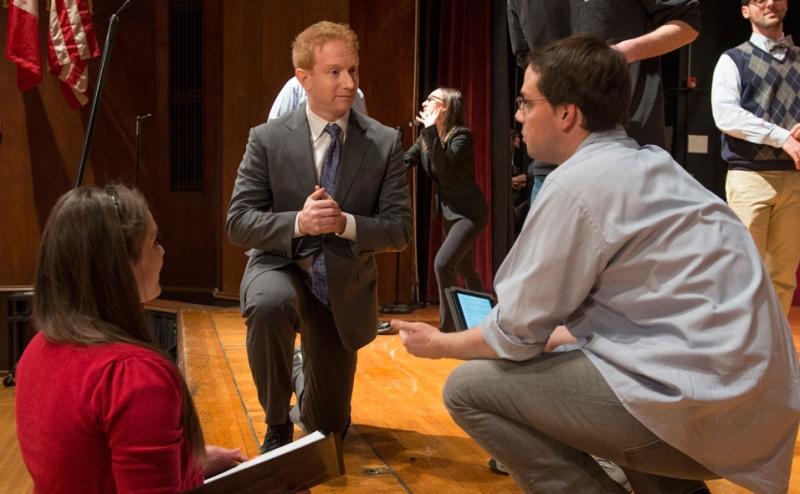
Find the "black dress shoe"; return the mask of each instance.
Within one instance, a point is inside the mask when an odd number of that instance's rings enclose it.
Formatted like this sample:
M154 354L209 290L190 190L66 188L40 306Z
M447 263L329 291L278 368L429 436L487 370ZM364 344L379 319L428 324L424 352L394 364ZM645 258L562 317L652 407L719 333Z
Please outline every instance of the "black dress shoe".
M278 448L284 445L291 443L293 439L293 422L287 422L287 423L275 426L269 425L264 442L260 448L260 453L263 454Z
M394 335L399 333L398 329L391 326L390 322L386 321L382 322L379 322L377 328L377 335Z

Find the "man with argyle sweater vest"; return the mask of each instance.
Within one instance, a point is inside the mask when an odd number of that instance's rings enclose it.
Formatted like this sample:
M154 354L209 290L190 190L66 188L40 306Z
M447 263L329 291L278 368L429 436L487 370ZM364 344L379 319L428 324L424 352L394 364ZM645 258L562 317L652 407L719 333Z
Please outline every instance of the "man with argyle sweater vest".
M800 49L794 45L790 36L783 36L783 21L786 15L788 0L741 0L741 11L744 18L750 21L753 32L749 41L727 51L721 56L714 71L711 98L715 123L722 133L722 157L730 164L725 187L729 205L749 230L764 260L784 312L788 316L796 283L796 272L800 258L800 126Z

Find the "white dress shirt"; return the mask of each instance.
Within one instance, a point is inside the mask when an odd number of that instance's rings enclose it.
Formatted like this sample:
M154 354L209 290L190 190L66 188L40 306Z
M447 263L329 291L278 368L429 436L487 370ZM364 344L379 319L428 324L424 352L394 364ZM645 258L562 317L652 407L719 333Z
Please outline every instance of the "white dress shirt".
M344 115L334 122L329 122L312 111L307 104L305 109L309 124L312 148L313 148L316 173L318 182L326 154L331 142L331 136L323 131L329 123L334 123L340 126L340 134L343 147L346 138L348 123L350 112L346 112ZM349 240L356 241L356 222L353 215L343 211L346 221L345 230L340 234L336 232L336 235ZM305 235L299 231L299 211L295 221L293 239Z

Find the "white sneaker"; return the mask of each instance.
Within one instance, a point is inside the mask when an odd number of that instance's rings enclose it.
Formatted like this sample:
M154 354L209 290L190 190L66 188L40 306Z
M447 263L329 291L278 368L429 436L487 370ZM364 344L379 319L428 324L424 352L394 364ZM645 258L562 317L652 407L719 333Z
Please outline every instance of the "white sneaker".
M622 469L616 464L608 460L592 455L593 458L610 478L624 488L631 494L633 491L632 487ZM494 458L489 459L489 466L492 472L502 475L509 475L503 464L498 461Z
M622 469L616 464L608 460L592 455L593 458L609 477L621 486L626 489L629 493L633 492L632 487Z

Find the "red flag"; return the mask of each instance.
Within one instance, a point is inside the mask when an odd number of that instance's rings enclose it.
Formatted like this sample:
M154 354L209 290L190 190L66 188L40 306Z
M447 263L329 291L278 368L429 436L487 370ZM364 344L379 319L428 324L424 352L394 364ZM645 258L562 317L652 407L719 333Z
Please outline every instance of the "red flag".
M40 46L38 30L38 7L37 0L11 0L8 7L8 24L5 57L17 65L17 83L20 90L25 91L30 89L40 83L42 79L42 70L40 60Z
M88 102L88 81L87 60L99 55L100 51L95 35L90 14L86 0L51 0L48 51L50 73L58 77L62 93L71 107L78 108Z

